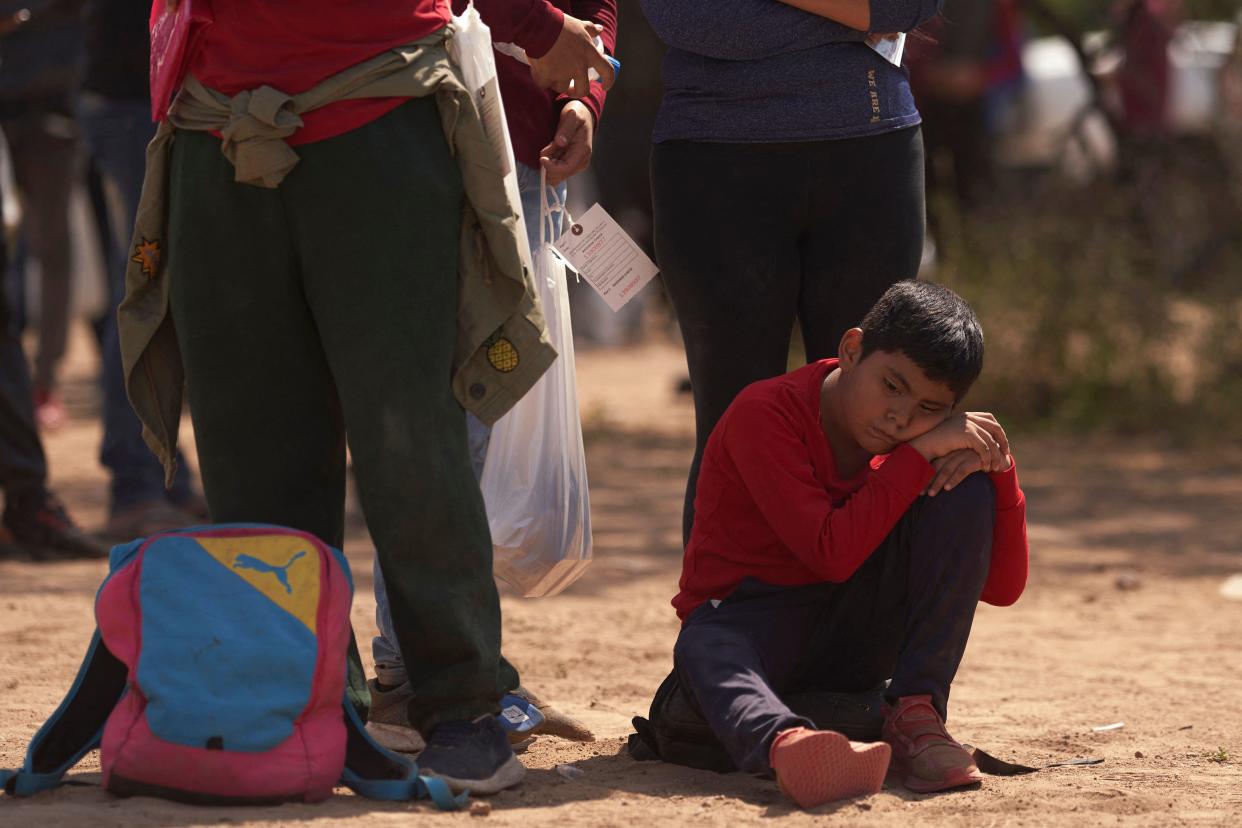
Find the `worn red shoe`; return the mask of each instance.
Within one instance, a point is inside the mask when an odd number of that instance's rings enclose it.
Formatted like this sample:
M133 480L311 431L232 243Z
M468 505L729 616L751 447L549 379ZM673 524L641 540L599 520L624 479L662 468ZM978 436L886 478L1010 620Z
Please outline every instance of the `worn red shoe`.
M869 743L852 742L840 733L799 727L779 732L770 749L769 759L781 790L803 808L810 808L835 800L877 793L882 787L890 760L890 747L883 742Z
M969 752L948 734L943 721L931 702L931 696L902 696L893 707L886 705L882 736L891 747L893 764L902 774L902 784L911 791L923 793L980 783L982 776Z

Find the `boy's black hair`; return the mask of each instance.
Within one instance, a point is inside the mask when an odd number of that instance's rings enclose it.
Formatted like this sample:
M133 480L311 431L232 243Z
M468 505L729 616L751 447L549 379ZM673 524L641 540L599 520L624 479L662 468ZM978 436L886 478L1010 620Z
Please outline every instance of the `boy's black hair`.
M901 352L921 368L930 380L946 384L960 400L979 376L983 364L984 342L981 326L974 312L962 298L946 287L925 281L909 280L896 283L888 289L862 320L862 359L876 351Z

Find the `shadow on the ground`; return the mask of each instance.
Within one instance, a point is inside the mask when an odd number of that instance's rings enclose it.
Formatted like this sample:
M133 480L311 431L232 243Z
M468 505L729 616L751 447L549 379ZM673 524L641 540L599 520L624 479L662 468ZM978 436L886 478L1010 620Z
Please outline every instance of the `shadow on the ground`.
M1128 567L1174 577L1217 576L1242 569L1242 512L1237 505L1242 497L1242 464L1235 452L1215 456L1149 447L1093 444L1079 449L1061 444L1023 457L1019 473L1028 503L1028 523L1051 536L1031 545L1034 555L1041 544L1077 548L1087 554L1055 556L1044 564L1068 574Z
M105 792L99 786L100 774L73 774L74 783L85 783L24 799L0 797L0 825L24 826L89 825L93 828L134 828L244 824L255 822L315 822L326 825L376 814L387 824L405 815L412 819L436 814L434 807L425 802L381 802L347 794L336 795L321 803L289 803L266 806L206 806L182 804L144 797L120 798Z
M575 596L595 596L617 582L669 571L679 565L682 552L681 524L685 482L694 445L683 437L647 432L591 428L585 435L590 491L593 544L593 563L581 580L572 585ZM373 548L352 486L345 520L347 531L346 547L358 592L372 589L371 558Z
M567 779L555 768L530 770L523 786L491 798L496 810L515 808L556 806L599 799L633 799L699 800L704 813L739 802L762 807L764 817L782 817L802 810L780 791L774 780L737 772L725 774L672 765L656 761L636 761L630 758L623 739L610 739L597 743L598 754L572 763L581 774ZM870 810L869 796L833 802L808 811L816 816ZM935 795L911 793L890 777L879 797L911 801L920 801Z

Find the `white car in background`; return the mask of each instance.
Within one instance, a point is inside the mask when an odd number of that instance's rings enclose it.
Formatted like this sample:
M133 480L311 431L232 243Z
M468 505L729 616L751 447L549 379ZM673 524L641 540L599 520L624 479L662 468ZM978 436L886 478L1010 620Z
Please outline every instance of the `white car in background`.
M1061 37L1042 37L1026 42L1022 52L1025 83L1000 121L996 157L1001 166L1033 169L1054 169L1081 181L1113 166L1116 156L1115 140L1103 114L1092 103L1092 94L1073 47ZM1175 135L1203 135L1213 132L1225 116L1222 94L1224 70L1239 48L1239 24L1227 22L1191 21L1179 25L1168 50L1172 69L1168 118ZM1110 94L1107 78L1119 65L1122 57L1117 46L1107 46L1108 33L1091 33L1085 38L1084 50L1094 57L1093 74L1100 79L1105 96ZM1242 122L1242 112L1233 115Z

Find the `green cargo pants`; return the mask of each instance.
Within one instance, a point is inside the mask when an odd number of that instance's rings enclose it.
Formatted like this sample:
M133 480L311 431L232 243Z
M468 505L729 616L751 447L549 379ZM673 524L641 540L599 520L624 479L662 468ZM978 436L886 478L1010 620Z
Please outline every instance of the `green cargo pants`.
M433 98L415 99L355 131L297 148L301 161L276 190L238 184L216 138L206 133L178 132L173 146L170 179L169 265L172 313L182 354L204 488L214 522L272 522L308 531L337 546L343 543L347 437L362 506L388 588L398 640L412 685L411 724L425 733L441 722L496 712L500 695L518 684L516 672L500 656L500 608L492 573L491 542L481 494L470 469L464 412L451 393L450 376L456 322L458 241L463 193L458 166L448 151Z

